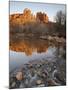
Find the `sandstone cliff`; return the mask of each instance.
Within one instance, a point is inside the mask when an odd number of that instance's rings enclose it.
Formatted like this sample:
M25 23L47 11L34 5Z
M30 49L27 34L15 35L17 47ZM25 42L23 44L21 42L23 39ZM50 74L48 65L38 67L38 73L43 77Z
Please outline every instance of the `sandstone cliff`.
M24 24L30 22L39 22L48 23L48 19L49 21L47 14L41 12L37 12L36 16L32 14L31 10L27 8L25 8L23 12L23 13L20 14L20 13L10 15L9 20L10 18L10 23L17 24Z

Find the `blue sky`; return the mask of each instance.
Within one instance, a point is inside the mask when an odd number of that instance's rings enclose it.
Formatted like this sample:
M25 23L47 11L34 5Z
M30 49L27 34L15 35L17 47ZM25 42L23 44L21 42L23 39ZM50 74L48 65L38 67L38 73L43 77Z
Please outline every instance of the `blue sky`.
M10 14L17 13L23 13L23 10L26 8L32 9L31 10L34 15L36 12L42 11L40 12L45 12L48 16L50 21L54 21L54 16L55 16L57 11L61 10L65 12L66 8L67 7L63 4L55 4L41 3L34 3L30 2L16 1L10 1Z

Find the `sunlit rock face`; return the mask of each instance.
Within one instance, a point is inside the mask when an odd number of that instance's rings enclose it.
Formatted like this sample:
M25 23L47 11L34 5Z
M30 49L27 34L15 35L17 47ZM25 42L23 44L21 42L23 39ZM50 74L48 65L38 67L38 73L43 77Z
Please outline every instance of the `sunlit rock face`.
M41 12L37 12L36 17L37 21L45 23L48 23L49 20L47 14Z
M12 43L14 42L11 42L10 46L10 50L12 50L18 52L25 52L25 54L29 56L30 54L31 56L33 52L42 53L42 52L46 52L48 48L49 44L48 46L48 42L46 42L39 40L40 41L35 40L31 40L27 39L29 40L24 39L21 41Z
M25 8L22 14L18 13L19 14L14 14L10 15L10 16L9 19L10 17L10 22L18 24L23 24L29 22L35 22L35 20L36 20L34 15L32 14L30 9L26 8L26 10Z
M48 23L48 18L47 14L40 12L37 13L35 17L34 13L33 15L30 9L26 8L25 8L23 12L24 13L19 13L10 15L9 18L11 23L20 24L24 24L30 22L35 22L39 21L44 23Z

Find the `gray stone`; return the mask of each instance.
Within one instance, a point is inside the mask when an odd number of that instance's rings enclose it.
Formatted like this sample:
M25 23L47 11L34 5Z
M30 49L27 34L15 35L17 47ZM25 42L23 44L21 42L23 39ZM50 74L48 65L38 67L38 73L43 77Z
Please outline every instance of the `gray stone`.
M45 87L45 84L41 84L39 85L37 86L39 87Z
M13 89L16 85L16 82L13 82L11 86Z

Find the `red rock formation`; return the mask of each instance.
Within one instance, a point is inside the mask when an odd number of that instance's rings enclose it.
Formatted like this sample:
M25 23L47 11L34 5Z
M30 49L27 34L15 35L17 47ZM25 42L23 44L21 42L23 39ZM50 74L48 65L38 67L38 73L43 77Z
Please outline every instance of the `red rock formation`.
M26 8L26 10L25 8L22 14L17 13L19 14L13 14L9 16L10 21L11 23L20 24L24 24L25 23L39 21L44 23L48 23L48 18L47 14L39 12L36 14L36 17L32 14L30 9Z
M32 29L36 27L37 25L39 27L39 23L38 25L37 20L41 21L39 22L47 23L48 21L48 16L44 13L39 13L37 14L39 15L35 16L30 12L32 11L26 8L23 12L22 14L16 14L10 15L9 20L10 18L10 23L9 21L10 25L10 41L11 45L10 43L10 49L18 52L24 52L28 55L31 55L33 51L37 51L39 53L47 51L48 45L49 44L44 43L44 47L41 41L41 45L38 41L34 43L30 42L23 41L19 43L16 42L19 41L20 38L18 38L19 33L21 35L19 31L21 30L21 27L19 26L23 26L24 29L24 26L28 29L30 24L31 26L35 24L36 24L35 27L34 25ZM34 24L32 23L33 24L30 23L26 25L23 25L24 24L28 23L29 22L37 22L35 23ZM30 36L33 34L31 33L30 32L31 35ZM22 34L23 36L23 33ZM37 35L38 37L38 34Z
M48 18L47 14L41 12L37 12L36 17L37 21L45 23L48 23Z
M26 10L25 8L22 14L16 14L10 15L9 19L10 17L10 22L18 24L23 24L29 22L35 22L36 19L35 18L31 12L31 10L30 10L26 8Z

